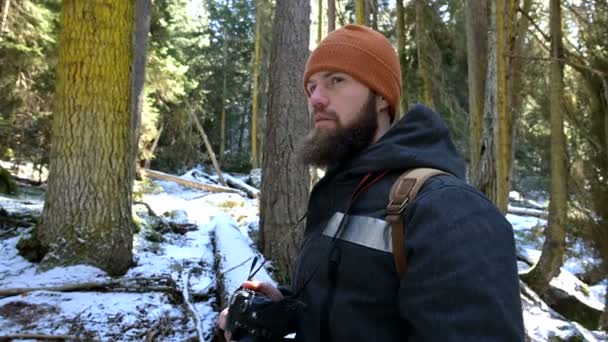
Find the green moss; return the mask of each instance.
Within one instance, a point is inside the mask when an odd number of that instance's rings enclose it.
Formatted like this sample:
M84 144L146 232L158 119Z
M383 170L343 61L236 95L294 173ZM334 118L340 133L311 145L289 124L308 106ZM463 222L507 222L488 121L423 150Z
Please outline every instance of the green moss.
M16 193L17 189L17 186L15 182L9 172L5 169L0 167L0 193L12 194Z
M40 262L46 254L47 252L46 248L44 248L37 237L36 237L34 233L25 235L18 241L17 246L20 255L26 259L31 262Z

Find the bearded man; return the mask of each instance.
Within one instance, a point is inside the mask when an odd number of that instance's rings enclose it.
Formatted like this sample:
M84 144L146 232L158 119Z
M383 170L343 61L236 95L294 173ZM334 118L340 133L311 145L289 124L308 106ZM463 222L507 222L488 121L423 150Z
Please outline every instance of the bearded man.
M310 196L306 227L290 288L279 290L267 282L245 282L244 287L279 302L286 296L300 300L306 306L293 317L280 317L291 321L296 341L525 341L513 232L512 227L491 201L465 181L465 163L452 141L447 126L434 111L421 105L414 106L401 120L397 120L402 81L398 57L389 41L381 34L364 26L348 25L329 34L310 55L304 75L304 86L312 121L312 131L302 142L299 151L300 160L309 165L327 168L326 174L315 186ZM402 215L407 227L406 237L407 273L400 278L395 270L390 225L385 219L390 189L404 171L422 167L441 170L447 173L429 179ZM220 328L225 328L226 309L220 317Z

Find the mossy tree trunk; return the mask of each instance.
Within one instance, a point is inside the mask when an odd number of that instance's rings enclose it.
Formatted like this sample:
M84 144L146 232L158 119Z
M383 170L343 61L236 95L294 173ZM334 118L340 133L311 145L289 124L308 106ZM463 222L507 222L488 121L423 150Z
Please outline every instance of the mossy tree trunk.
M135 26L136 2L117 0L63 0L62 6L56 91L48 188L41 222L36 231L41 243L48 251L42 262L43 269L58 265L89 264L99 267L112 275L123 275L132 264L132 236L134 229L131 212L136 142L139 121L133 112L140 95L133 92L141 87L143 64L138 62L134 41L138 36Z
M366 25L365 14L365 7L364 0L356 0L356 24L362 25Z

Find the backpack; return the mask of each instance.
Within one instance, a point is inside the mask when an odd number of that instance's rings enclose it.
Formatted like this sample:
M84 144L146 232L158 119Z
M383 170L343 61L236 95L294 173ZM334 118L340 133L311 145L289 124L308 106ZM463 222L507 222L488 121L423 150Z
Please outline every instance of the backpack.
M386 210L386 221L391 224L393 255L396 269L400 279L403 278L407 270L407 258L405 252L405 243L406 227L404 222L403 215L408 204L414 200L419 190L426 182L430 178L439 175L448 175L450 174L440 170L429 168L417 168L406 171L396 180L391 189L389 197L389 203Z

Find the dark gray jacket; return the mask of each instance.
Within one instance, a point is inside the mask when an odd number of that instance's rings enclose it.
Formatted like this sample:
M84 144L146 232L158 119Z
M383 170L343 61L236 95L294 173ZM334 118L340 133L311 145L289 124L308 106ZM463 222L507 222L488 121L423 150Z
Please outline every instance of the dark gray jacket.
M524 332L512 226L487 198L464 181L464 164L451 139L446 125L435 112L421 105L415 107L381 139L353 159L329 171L312 191L308 208L306 229L297 262L292 288L306 304L306 308L299 318L296 339L304 341L524 341ZM417 167L430 167L444 170L455 176L437 176L428 181L404 214L407 225L406 246L408 272L402 280L398 279L393 259L389 225L384 219L390 188L398 176L405 170ZM372 178L388 169L388 174L361 194L349 209L340 232L336 233L357 184L369 173Z

